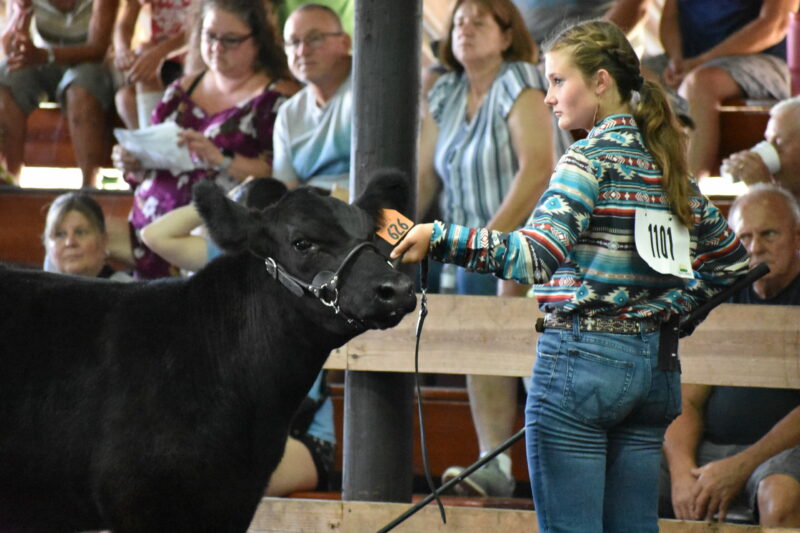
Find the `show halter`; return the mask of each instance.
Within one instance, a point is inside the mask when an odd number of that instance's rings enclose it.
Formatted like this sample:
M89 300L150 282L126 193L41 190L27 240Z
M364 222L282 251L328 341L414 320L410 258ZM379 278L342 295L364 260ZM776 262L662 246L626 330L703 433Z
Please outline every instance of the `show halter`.
M344 269L357 255L364 248L369 247L380 253L374 243L367 241L358 244L350 250L335 272L325 270L318 272L310 283L306 282L291 274L272 257L258 257L264 261L267 273L281 284L297 297L301 297L305 294L310 294L319 300L323 305L332 309L334 313L341 316L352 326L358 328L366 327L362 321L343 312L339 305L339 287L342 279L341 275Z

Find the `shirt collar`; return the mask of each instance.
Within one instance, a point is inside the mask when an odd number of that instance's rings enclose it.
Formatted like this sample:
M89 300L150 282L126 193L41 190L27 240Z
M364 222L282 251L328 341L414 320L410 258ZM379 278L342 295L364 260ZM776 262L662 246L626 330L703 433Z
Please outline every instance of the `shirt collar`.
M589 138L601 135L608 131L611 131L623 129L639 129L633 116L629 114L614 114L604 118L594 126L587 136Z

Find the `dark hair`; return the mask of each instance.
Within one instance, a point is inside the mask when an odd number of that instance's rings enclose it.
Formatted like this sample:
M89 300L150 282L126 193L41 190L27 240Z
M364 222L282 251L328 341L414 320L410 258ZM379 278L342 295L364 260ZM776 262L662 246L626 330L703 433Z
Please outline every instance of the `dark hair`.
M450 15L448 33L442 40L438 47L440 59L445 66L456 72L461 72L465 69L456 58L452 49L452 37L455 15L461 5L469 2L479 6L491 15L502 31L511 31L511 42L508 48L502 54L505 61L522 61L535 63L538 59L538 49L528 32L521 14L511 0L457 0Z
M45 228L42 237L44 243L52 235L55 230L61 223L67 214L72 211L76 211L82 214L95 229L101 234L106 234L105 218L101 207L92 197L85 193L81 192L73 192L60 195L54 199L49 208L46 217Z
M592 20L571 26L563 30L544 46L546 53L565 50L574 65L589 82L600 69L606 70L615 81L622 102L631 102L635 90L640 94L633 113L642 134L646 146L662 173L663 187L673 212L686 227L693 227L693 217L690 204L691 194L686 153L686 136L670 106L664 90L656 83L644 80L641 74L638 57L622 31L610 21Z
M253 41L257 44L258 52L254 70L265 70L272 79L293 79L288 64L278 29L270 22L263 1L257 0L201 0L196 6L194 26L191 39L190 56L187 60L187 72L196 72L204 68L202 60L199 53L203 19L209 9L220 9L235 15L251 29Z

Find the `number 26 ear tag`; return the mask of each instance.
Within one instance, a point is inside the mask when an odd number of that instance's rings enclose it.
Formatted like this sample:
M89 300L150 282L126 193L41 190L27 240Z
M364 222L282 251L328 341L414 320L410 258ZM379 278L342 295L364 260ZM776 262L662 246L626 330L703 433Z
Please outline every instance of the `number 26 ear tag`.
M690 239L688 229L669 211L641 208L636 208L635 217L635 242L637 252L651 268L660 273L688 279L693 278L690 251Z
M402 214L395 210L391 209L383 209L381 212L381 219L376 234L393 246L397 244L408 232L414 226L414 222Z

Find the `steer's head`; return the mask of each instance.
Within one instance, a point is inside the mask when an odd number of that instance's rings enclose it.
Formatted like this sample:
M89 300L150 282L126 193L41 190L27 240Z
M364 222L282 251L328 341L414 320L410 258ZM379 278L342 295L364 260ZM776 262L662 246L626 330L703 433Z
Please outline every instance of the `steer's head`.
M340 316L325 320L337 329L343 325L355 331L365 328L387 328L396 325L403 316L414 309L416 302L412 280L394 268L375 244L378 238L375 233L382 208L405 209L408 197L408 184L403 175L394 171L378 171L370 181L363 195L352 206L313 188L302 187L285 194L263 210L249 209L226 198L213 183L202 182L194 187L194 201L215 242L226 251L235 253L245 251L264 262L264 269L284 285L286 290L314 306L327 316L333 317L336 308Z

